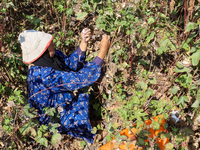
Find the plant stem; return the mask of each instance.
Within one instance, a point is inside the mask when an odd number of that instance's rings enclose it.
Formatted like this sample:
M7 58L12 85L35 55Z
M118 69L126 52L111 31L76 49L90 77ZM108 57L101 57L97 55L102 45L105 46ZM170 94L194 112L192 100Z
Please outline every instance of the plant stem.
M131 60L131 75L134 81L133 72L133 66L132 65L133 61L131 48L130 43L130 34L129 37L129 49Z

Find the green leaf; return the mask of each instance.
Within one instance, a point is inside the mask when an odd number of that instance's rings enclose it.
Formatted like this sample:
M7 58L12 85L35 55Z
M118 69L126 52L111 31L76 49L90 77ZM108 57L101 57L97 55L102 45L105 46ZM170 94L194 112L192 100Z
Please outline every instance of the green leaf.
M47 131L48 127L49 126L43 125L41 125L39 129L41 132L45 133Z
M171 136L170 133L162 133L160 136L161 139L168 138L169 140ZM166 129L166 128L165 127L165 129Z
M115 139L118 139L120 137L120 133L118 133L115 137Z
M85 148L86 144L86 142L84 141L80 141L80 146L83 148Z
M91 133L96 134L97 132L97 128L95 127L94 126L91 132Z
M185 27L185 32L189 32L194 29L196 28L196 23L192 22L189 22Z
M37 114L37 112L36 112L34 107L30 107L30 104L26 104L28 105L25 105L23 111L24 113L27 117L32 118L36 116Z
M48 128L50 132L55 134L55 133L59 130L55 129L61 125L59 123L55 123L53 124L49 124Z
M37 132L37 138L41 138L42 137L42 133L39 129Z
M45 146L46 148L48 145L48 140L45 138L38 138L37 141L37 143L41 143L40 144Z
M169 40L168 41L168 46L171 50L172 51L176 50L176 48L174 44Z
M115 140L118 142L122 141L127 140L127 136L123 135L119 135L121 134L119 133L118 132L119 136L115 136Z
M159 130L160 126L160 124L152 119L151 127L156 130Z
M138 136L144 140L146 140L151 133L150 131L144 129L140 131Z
M98 18L97 18L95 23L96 23L97 28L99 28L101 30L105 30L106 24L104 22L104 18L102 16L98 16Z
M176 86L174 86L170 91L170 93L175 94L177 93L180 88Z
M127 25L127 21L122 21L121 20L120 25L123 26Z
M14 10L15 8L15 7L13 3L11 2L7 3L6 4L6 8L9 8L11 6Z
M146 44L148 44L153 38L154 40L155 33L156 32L151 32L150 34L146 39Z
M95 10L97 6L97 3L94 3L93 6L94 11Z
M196 47L192 47L190 51L190 53L192 53L196 52L197 48L196 50Z
M196 100L192 105L191 107L197 108L198 106L199 108L200 100L198 99L196 99Z
M153 95L153 90L151 89L147 89L147 90L144 94L145 97L148 98L150 98L148 97Z
M112 138L112 135L111 134L107 136L106 137L108 143Z
M32 136L36 137L37 135L36 130L33 128L31 128L30 131Z
M150 80L149 83L152 84L156 84L157 81L155 77L152 77L154 78Z
M103 129L103 127L102 129L98 123L97 128L98 129L104 130Z
M192 64L193 66L197 66L199 62L200 56L200 50L196 51L194 54L193 52L192 59Z
M179 60L176 64L177 67L183 69L185 67L181 65Z
M160 16L163 18L166 18L166 15L162 13L161 14Z
M43 109L44 113L50 116L54 116L54 115L56 112L55 108L51 107L46 107L44 108Z
M178 72L179 73L184 72L188 72L186 73L190 72L190 69L186 67L182 68L179 68L177 66L174 70L174 72Z
M141 43L140 41L137 45L137 48L140 48L141 44Z
M33 22L34 25L36 25L42 20L40 19L34 19Z
M190 43L192 41L193 43L193 39L197 36L196 35L194 31L193 33L189 34L188 39L187 37L186 43Z
M139 83L141 88L144 90L148 89L147 88L147 84L143 82L141 82Z
M164 129L167 129L168 127L168 123L165 122L164 127Z
M107 94L103 94L103 97L106 101L108 99L106 95Z
M200 89L197 91L196 100L192 105L192 107L196 108L199 107L200 101Z
M144 28L141 30L141 34L143 38L146 37L147 30L148 29Z
M137 109L139 110L135 110L135 114L134 115L136 119L147 115L148 114L144 112L144 114L142 109Z
M169 49L165 46L165 47L160 46L162 47L159 47L156 51L157 54L160 55L164 52L165 52Z
M155 22L154 17L153 19L152 17L148 19L148 23L150 24Z
M187 96L181 96L178 100L177 105L181 104L183 107L186 101L187 103L189 100Z
M132 99L133 103L135 104L139 104L140 102L139 98L137 96L133 96Z
M32 128L37 125L33 122L31 121L30 121L28 122L19 129L21 130L19 130L22 135L25 135L31 130L34 132ZM33 134L34 134L34 133L33 132Z
M165 150L172 150L174 147L175 146L171 143L167 143L165 146Z
M68 16L73 14L73 8L70 8L66 10L67 17Z
M114 128L112 126L111 121L108 126L108 131L109 133L113 133L114 132Z
M56 148L58 148L60 143L61 143L62 135L60 133L57 133L53 134L51 141L51 144Z
M88 13L84 12L79 12L75 15L78 20L82 20L86 17Z
M1 12L4 13L6 13L6 8L1 8Z
M139 144L144 145L144 139L139 137L138 136L138 140Z
M184 74L182 75L175 80L175 82L179 82L184 88L188 88L190 84L192 81L192 75L190 74L186 75L188 74Z
M182 48L186 50L187 52L190 48L190 46L186 43L184 43L182 46Z

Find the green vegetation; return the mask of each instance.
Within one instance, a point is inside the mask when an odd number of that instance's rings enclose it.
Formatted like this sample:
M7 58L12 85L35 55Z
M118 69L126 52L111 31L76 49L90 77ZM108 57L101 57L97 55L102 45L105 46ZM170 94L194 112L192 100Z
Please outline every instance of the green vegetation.
M169 132L167 136L170 140L167 148L180 150L188 146L195 146L189 142L196 130L190 129L199 113L200 93L199 85L200 85L199 67L200 53L200 4L198 0L157 1L155 0L128 0L125 2L110 0L106 1L102 0L65 0L56 1L48 0L34 2L30 0L23 1L3 0L0 6L0 65L1 63L0 71L1 75L0 80L0 108L2 124L3 129L7 131L8 137L4 140L14 139L14 142L9 145L8 149L15 149L19 148L20 143L26 143L30 138L37 143L33 146L42 145L46 147L50 145L56 148L62 147L65 143L62 138L62 135L57 132L59 115L54 108L45 108L46 115L49 115L55 123L40 126L36 118L37 114L35 110L29 107L25 83L26 81L27 65L23 64L21 56L20 44L16 41L20 32L26 29L33 29L47 32L53 34L56 48L61 50L67 54L72 52L79 44L79 33L85 27L90 27L94 35L89 43L88 60L92 60L96 56L101 36L103 32L111 35L111 46L103 68L102 79L92 86L90 92L92 96L91 109L95 116L91 115L91 119L94 123L94 128L92 132L97 134L95 143L98 143L97 148L102 145L105 138L109 142L115 135L118 142L126 141L126 137L120 136L119 131L126 127L131 129L133 124L137 124L137 129L146 120L155 116L162 114L167 121L165 125ZM143 146L146 149L158 148L153 139L148 143L142 142L148 137L142 136L135 145ZM178 112L182 125L178 125L170 121L170 114L173 110ZM153 128L156 129L160 127L159 123L153 122ZM80 140L80 147L85 147L87 143Z

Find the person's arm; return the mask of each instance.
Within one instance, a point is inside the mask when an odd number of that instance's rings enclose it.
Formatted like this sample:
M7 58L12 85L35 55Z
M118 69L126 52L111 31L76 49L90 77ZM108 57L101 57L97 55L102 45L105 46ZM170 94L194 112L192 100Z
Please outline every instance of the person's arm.
M103 60L107 53L110 46L110 36L104 34L100 44L100 49L99 53L95 59L94 58L93 62L88 62L82 69L77 72L69 72L53 70L52 75L53 76L54 74L59 75L55 78L51 77L45 78L46 81L44 81L48 86L46 87L49 87L50 86L53 92L66 91L71 91L79 89L89 85L93 83L100 77L101 69L101 65L103 64Z
M108 52L110 45L110 36L104 34L101 41L100 46L100 51L97 56L98 57L102 59L104 59Z
M82 68L86 62L85 61L86 56L87 44L91 36L91 32L90 29L86 28L85 27L81 33L81 42L79 47L70 55L66 56L63 54L57 54L61 56L62 56L64 60L64 64L71 69L71 70L76 71Z
M51 72L47 75L48 74L43 74L43 79L41 84L45 87L49 89L51 91L55 93L63 92L68 91L72 91L77 90L92 84L93 83L100 77L101 71L101 66L96 64L95 62L88 62L84 67L77 72L72 71L68 72L64 71L60 71L53 69L52 70L46 72Z

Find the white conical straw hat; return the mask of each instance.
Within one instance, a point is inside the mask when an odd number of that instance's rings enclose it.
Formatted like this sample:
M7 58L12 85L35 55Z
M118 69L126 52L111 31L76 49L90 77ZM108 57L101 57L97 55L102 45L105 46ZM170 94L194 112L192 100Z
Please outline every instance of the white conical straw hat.
M18 41L20 42L22 51L23 63L28 64L32 63L33 62L39 58L47 49L51 43L52 39L53 41L53 36L50 34L39 31L33 30L26 30L19 34Z

